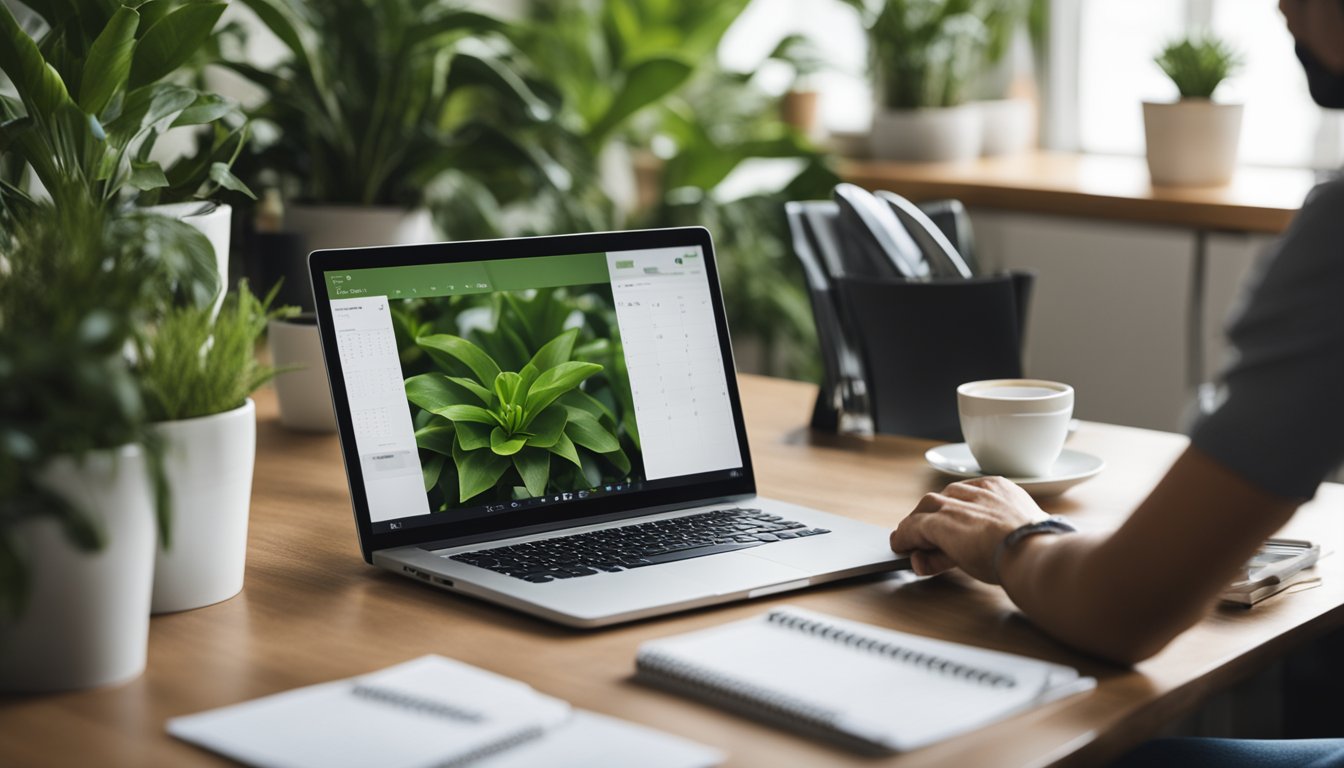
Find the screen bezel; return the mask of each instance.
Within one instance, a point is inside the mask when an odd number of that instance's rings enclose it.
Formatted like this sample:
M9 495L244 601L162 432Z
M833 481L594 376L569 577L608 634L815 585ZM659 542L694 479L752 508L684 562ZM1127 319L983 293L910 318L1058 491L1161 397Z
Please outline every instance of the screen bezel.
M363 559L370 563L375 550L433 543L450 547L455 541L501 539L519 533L571 527L589 520L605 520L649 514L652 508L673 508L711 500L755 495L756 488L711 234L703 227L677 228L342 249L312 251L308 261L320 338ZM703 254L730 402L742 460L740 477L703 482L672 488L643 490L500 513L489 517L382 532L373 531L355 440L351 413L333 327L326 273L332 271L510 259L570 254L636 250L699 245Z

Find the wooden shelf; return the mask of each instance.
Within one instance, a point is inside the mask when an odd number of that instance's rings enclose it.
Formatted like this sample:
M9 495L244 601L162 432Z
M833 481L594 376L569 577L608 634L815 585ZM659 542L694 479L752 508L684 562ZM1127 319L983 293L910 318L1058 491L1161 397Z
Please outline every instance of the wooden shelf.
M1188 188L1152 186L1144 158L1047 152L1043 151L953 164L917 164L850 160L842 161L840 171L842 178L870 189L888 189L917 201L953 197L969 206L1058 215L1172 225L1195 229L1274 233L1284 230L1317 179L1311 170L1250 167L1239 168L1232 182L1225 186Z

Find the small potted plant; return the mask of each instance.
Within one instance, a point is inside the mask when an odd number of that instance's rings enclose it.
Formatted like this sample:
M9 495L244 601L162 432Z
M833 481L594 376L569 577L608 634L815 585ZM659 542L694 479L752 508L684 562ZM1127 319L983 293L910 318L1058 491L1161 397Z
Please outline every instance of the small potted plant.
M877 5L863 0L850 0L865 13L876 92L876 101L870 145L874 158L918 162L941 162L969 160L980 155L982 114L967 102L966 86L980 60L980 49L985 37L985 27L968 0L910 3L899 0L887 0Z
M1212 97L1219 85L1239 68L1242 56L1226 43L1212 36L1178 39L1167 45L1154 60L1176 86L1181 98L1174 103L1143 102L1147 160L1153 185L1204 186L1227 184L1235 168L1242 118L1242 105L1214 102Z
M209 307L184 306L172 309L159 321L138 353L136 374L145 393L145 402L153 432L162 445L169 504L173 517L172 547L159 548L156 559L151 610L156 613L186 610L216 603L236 595L243 586L248 520L255 455L255 406L249 395L275 375L275 370L258 362L255 348L270 319L295 313L295 308L269 309L277 290L258 300L245 281L226 300L220 313L213 318Z
M1030 45L1026 33L1033 0L983 0L977 10L986 30L986 42L982 49L982 64L976 80L977 105L982 117L982 155L993 156L1019 153L1031 146L1036 134L1036 104L1030 96L1034 87L1018 68L1020 45Z
M513 127L551 118L552 110L518 74L502 20L461 8L448 0L242 0L283 43L289 55L275 67L262 70L245 61L229 61L224 65L261 88L268 98L252 114L274 140L258 143L260 153L249 160L257 175L276 175L285 195L284 228L306 236L308 249L425 242L436 238L427 201L431 186L444 172L462 167L497 170L497 166L538 165L538 159L509 136Z
M800 34L792 34L784 37L767 58L785 63L793 69L792 83L780 100L780 117L783 122L791 126L807 137L815 138L818 130L817 116L819 95L814 82L816 75L826 69L827 63L821 52L811 40Z
M173 294L175 280L159 250L145 247L165 233L185 229L184 244L209 252L201 236L182 222L144 215L116 216L97 202L68 199L61 207L43 201L16 211L0 205L0 649L0 692L25 692L74 689L120 682L139 676L145 664L156 524L155 488L164 484L154 436L148 431L145 407L125 353L160 297ZM170 532L166 506L157 505L159 537L166 541Z

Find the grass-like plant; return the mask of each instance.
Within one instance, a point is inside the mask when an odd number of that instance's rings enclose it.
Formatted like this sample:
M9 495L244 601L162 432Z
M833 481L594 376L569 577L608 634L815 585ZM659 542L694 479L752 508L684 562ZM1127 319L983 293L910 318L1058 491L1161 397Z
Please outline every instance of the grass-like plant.
M1175 40L1167 44L1154 60L1176 86L1182 99L1210 99L1220 84L1240 68L1243 60L1241 54L1224 41L1209 34L1202 37L1191 37Z
M861 11L868 33L874 78L881 106L895 110L956 106L965 102L968 82L982 62L987 35L984 20L995 6L994 0L847 0Z
M186 306L172 309L158 323L139 356L141 362L136 372L143 388L150 421L157 422L189 419L225 412L242 406L248 396L271 379L277 371L259 361L255 353L256 344L271 318L293 316L299 309L291 307L270 309L279 285L259 300L243 280L237 290L226 299L217 317L212 317L212 306Z
M412 377L405 382L408 400L426 411L417 421L416 443L433 457L423 465L426 491L439 487L450 501L461 503L489 491L522 486L530 496L542 496L553 483L565 490L595 485L602 477L588 477L585 457L591 466L600 456L623 476L631 470L630 460L619 444L615 416L605 405L583 391L581 383L604 370L601 364L572 360L579 331L573 327L547 342L517 371L506 371L478 346L459 336L439 333L416 341L441 370Z

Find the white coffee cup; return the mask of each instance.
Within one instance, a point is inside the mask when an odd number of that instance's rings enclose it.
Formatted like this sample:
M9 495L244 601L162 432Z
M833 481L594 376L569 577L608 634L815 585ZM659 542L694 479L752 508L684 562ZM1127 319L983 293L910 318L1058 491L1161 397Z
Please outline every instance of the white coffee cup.
M320 344L319 331L314 315L306 314L292 318L272 320L268 326L268 335L273 365L282 370L274 380L282 425L292 429L316 432L332 432L336 430L336 422Z
M983 472L1017 478L1046 477L1062 451L1073 409L1074 391L1069 385L1051 381L1027 379L998 379L971 382L960 385L957 390L961 429L970 449Z

